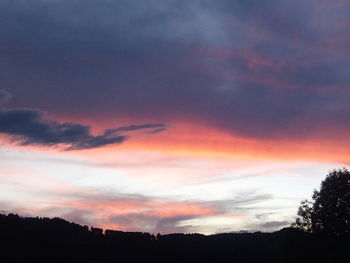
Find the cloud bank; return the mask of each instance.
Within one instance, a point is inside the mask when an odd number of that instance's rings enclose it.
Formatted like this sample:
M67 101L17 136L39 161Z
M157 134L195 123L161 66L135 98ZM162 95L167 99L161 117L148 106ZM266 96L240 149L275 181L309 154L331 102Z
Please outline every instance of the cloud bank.
M102 116L141 118L147 122L154 120L161 123L179 120L210 125L240 136L260 139L289 138L293 139L314 137L348 139L348 135L343 131L349 129L350 70L349 47L350 3L346 1L304 0L259 1L261 0L215 2L206 0L185 1L181 0L162 1L154 0L144 3L134 0L70 1L66 0L50 1L37 0L27 1L5 1L0 2L0 28L2 35L0 42L0 73L1 85L8 88L18 99L13 102L14 106L38 108L64 116L90 116L97 121Z

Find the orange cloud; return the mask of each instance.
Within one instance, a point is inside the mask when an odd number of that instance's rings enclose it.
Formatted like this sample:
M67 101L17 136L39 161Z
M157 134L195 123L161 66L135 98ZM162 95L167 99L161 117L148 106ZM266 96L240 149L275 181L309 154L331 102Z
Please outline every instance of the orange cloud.
M170 127L168 131L152 136L139 136L120 146L112 146L115 150L119 149L145 151L153 151L169 153L176 153L184 155L196 156L221 157L230 157L265 160L263 159L274 160L324 161L331 162L339 162L346 163L350 154L349 145L342 140L329 140L317 137L313 138L297 139L257 139L240 137L226 131L215 129L209 126L184 123L178 123ZM97 151L103 152L103 148Z
M56 208L59 214L60 208L64 207L72 211L74 211L61 215L64 218L77 222L85 220L81 218L70 218L72 214L77 214L77 211L84 211L86 217L93 218L94 224L105 229L114 229L126 231L136 231L140 230L159 231L159 222L166 221L173 221L171 227L176 228L176 223L182 219L204 217L217 215L222 212L204 202L186 201L156 200L144 198L138 198L134 199L130 198L118 198L104 199L91 197L93 198L85 198L70 200L62 200L55 204L60 204ZM153 226L148 226L151 222Z
M123 144L119 145L114 145L88 150L75 151L63 154L69 154L99 159L100 161L105 156L110 156L111 152L124 150L129 151L139 151L180 154L185 156L243 158L261 160L273 160L282 161L286 160L309 161L324 161L331 162L348 163L348 157L350 154L350 145L346 141L346 132L339 131L335 132L332 127L325 127L311 138L289 138L261 139L238 136L228 131L216 128L204 122L189 122L185 120L176 120L171 123L166 131L154 135L139 131L133 132L131 138ZM65 121L79 122L87 125L91 125L95 134L107 128L114 127L136 123L145 123L150 120L145 120L134 118L119 118L112 122L110 121L110 117L100 118L97 122L91 123L92 119L79 118L78 120L72 116L69 118L59 117L58 120ZM338 134L331 139L324 138L321 134ZM45 150L58 152L58 148L51 148L47 147ZM37 149L37 146L25 146L33 150ZM161 119L153 121L166 123L166 121ZM5 142L6 138L1 135L0 140Z

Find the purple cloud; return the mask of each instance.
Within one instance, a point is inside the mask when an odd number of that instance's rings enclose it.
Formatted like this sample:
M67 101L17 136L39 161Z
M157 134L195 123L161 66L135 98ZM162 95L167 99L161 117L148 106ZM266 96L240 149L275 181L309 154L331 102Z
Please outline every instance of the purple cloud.
M224 1L216 2L204 0L190 1L176 0L167 2L154 0L145 4L138 1L48 1L36 0L28 2L2 1L0 5L0 29L3 33L0 42L0 73L1 85L8 88L17 99L12 102L13 106L38 108L61 115L88 116L98 119L100 115L107 116L141 118L147 122L155 120L161 123L179 119L212 125L242 136L264 139L312 137L349 139L341 131L349 129L350 70L349 47L350 4L346 1L331 2L322 0L242 1Z

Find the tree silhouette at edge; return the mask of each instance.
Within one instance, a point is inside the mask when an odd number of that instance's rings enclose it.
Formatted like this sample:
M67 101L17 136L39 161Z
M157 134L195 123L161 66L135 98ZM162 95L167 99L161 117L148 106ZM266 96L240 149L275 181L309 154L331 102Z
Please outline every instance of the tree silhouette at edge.
M341 169L335 169L331 171L322 182L319 191L315 189L312 197L312 201L306 200L302 201L299 207L296 220L294 226L307 232L320 233L318 232L340 235L350 233L350 171L345 168Z

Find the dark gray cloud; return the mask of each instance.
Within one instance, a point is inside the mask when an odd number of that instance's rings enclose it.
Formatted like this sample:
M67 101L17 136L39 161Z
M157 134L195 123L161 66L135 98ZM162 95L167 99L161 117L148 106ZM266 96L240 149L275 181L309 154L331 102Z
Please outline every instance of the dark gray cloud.
M242 193L239 195L237 195L230 199L210 201L204 203L209 207L210 207L214 208L222 213L238 213L250 211L254 211L256 209L255 205L262 202L274 199L273 195L265 193L259 193L254 191L252 192L246 192Z
M33 144L49 146L58 145L62 145L67 150L76 150L87 149L122 143L128 138L126 136L117 134L117 132L124 131L137 130L156 127L164 127L164 124L153 124L133 125L126 127L122 127L115 129L106 130L102 135L92 135L89 126L73 123L61 123L46 119L43 113L37 110L29 109L0 109L0 133L8 135L11 137L12 141L18 142L22 145L28 145Z
M342 131L349 129L350 69L348 28L350 23L350 5L349 1L303 0L262 1L258 0L239 1L235 0L214 1L204 0L187 1L181 0L152 0L145 3L134 0L102 1L82 0L73 1L63 0L52 1L36 0L11 1L5 0L0 2L0 29L2 33L0 41L0 87L6 87L17 99L11 102L13 106L39 108L58 115L89 116L97 119L101 116L130 117L141 118L146 122L169 122L179 119L212 125L239 135L258 138L293 138L318 136L349 139Z
M0 133L2 133L10 136L13 141L20 142L21 145L25 145L36 144L50 146L63 144L67 150L76 150L94 148L108 145L121 143L126 140L126 136L111 136L101 135L95 136L91 134L89 126L71 123L60 123L44 119L43 115L40 111L28 109L4 109L0 111Z
M95 222L92 222L88 219L91 214L89 210L79 209L75 209L61 215L62 218L71 222L79 222L79 224L84 225L90 225L94 223Z
M105 136L109 136L119 132L135 131L145 129L151 129L150 133L158 133L165 130L167 125L159 123L157 124L145 124L135 125L123 126L113 129L107 129L104 133ZM154 132L155 131L157 132Z
M129 214L125 214L117 216L113 216L108 220L112 223L121 225L130 228L126 230L133 231L150 231L153 233L163 233L161 234L169 233L185 233L190 231L191 226L182 226L178 224L185 220L201 217L199 216L189 215L185 215L169 217L162 218L158 216L153 215L149 215L142 213L131 213Z
M147 131L144 133L151 134L157 134L162 132L166 130L166 128L156 128L149 131Z
M269 221L264 223L258 226L260 227L258 228L263 229L273 231L281 229L281 228L289 226L291 223L291 221Z

